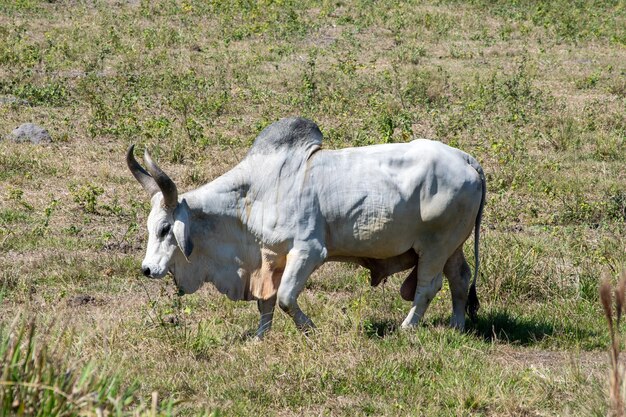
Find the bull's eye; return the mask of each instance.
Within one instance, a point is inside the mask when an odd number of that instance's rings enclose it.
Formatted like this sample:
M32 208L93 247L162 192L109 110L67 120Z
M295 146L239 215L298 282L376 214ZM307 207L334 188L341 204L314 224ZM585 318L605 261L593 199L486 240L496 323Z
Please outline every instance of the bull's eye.
M167 223L163 225L158 234L159 238L164 238L169 232L171 228L171 224Z

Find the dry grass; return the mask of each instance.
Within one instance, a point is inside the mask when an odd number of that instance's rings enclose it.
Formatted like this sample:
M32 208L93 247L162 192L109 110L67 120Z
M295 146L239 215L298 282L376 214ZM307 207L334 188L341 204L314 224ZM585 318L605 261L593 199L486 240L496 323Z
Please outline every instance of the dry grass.
M142 404L150 404L153 390L162 398L182 400L176 412L185 416L219 409L226 415L475 415L604 415L608 409L605 348L611 343L598 299L599 275L615 276L626 266L626 198L624 82L624 11L618 2L398 2L390 3L362 2L206 2L161 1L68 3L29 1L0 3L0 96L27 100L30 105L0 104L0 137L25 121L40 123L52 133L53 144L40 147L0 142L0 326L6 327L20 311L36 317L42 329L54 322L73 330L60 338L61 328L53 327L50 334L61 339L59 350L76 367L91 363L129 383L137 380ZM148 147L183 191L199 186L225 172L242 158L257 132L277 118L299 114L319 122L328 148L406 141L414 137L436 138L475 154L488 176L488 203L485 213L478 292L483 310L465 335L445 327L450 315L449 289L445 286L429 310L424 326L411 334L396 331L408 308L396 292L403 277L395 276L383 288L371 289L362 269L329 264L314 274L301 302L321 330L311 338L303 337L280 312L273 333L261 344L249 343L244 336L257 324L255 305L229 302L208 286L192 296L177 299L169 283L140 280L138 269L143 252L148 201L124 165L124 151L130 142Z
M619 358L620 352L623 344L620 329L621 318L626 309L626 271L617 285L614 289L609 281L605 280L600 287L600 298L608 325L611 338L611 344L609 348L609 353L611 366L609 390L610 394L610 415L617 417L624 416L625 412L624 403L624 370ZM615 311L613 311L613 300L615 303Z

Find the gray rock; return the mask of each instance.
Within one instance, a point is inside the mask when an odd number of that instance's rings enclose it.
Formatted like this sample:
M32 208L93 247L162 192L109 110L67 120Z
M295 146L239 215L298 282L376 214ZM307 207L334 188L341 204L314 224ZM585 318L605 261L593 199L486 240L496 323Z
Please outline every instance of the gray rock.
M20 105L27 106L31 104L26 100L10 95L6 96L1 96L0 99L0 105Z
M11 134L7 137L12 141L20 143L21 142L30 142L34 144L49 143L52 141L51 137L45 128L39 126L32 123L25 123L20 126L11 132Z

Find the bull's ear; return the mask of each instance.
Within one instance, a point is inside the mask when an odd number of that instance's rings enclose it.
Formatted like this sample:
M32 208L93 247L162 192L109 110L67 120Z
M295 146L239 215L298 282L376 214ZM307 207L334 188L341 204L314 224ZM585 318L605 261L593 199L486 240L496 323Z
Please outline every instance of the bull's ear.
M178 245L188 262L193 249L193 243L190 236L190 210L186 200L183 199L177 206L173 214L174 219L173 232Z

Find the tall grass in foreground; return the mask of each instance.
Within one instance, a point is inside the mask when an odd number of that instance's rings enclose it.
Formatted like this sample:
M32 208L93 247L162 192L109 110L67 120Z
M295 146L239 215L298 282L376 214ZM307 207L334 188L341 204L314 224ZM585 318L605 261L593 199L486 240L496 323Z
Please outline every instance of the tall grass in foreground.
M619 358L621 344L620 323L622 314L626 312L626 270L622 276L615 290L608 281L604 281L600 288L600 298L609 327L611 339L611 343L609 352L611 363L610 388L610 415L616 417L622 417L625 415L624 408L624 402L622 392L624 377L624 368L620 369ZM612 299L612 291L614 291L615 297L615 310L616 321L613 320Z
M18 316L11 326L0 326L0 417L9 416L44 416L48 417L67 416L171 416L174 404L171 400L160 405L156 393L153 394L151 404L146 404L138 398L138 384L125 384L117 377L100 373L90 364L80 368L75 367L66 356L64 360L57 343L51 347L47 344L49 338L45 333L37 336L35 320L27 321Z

